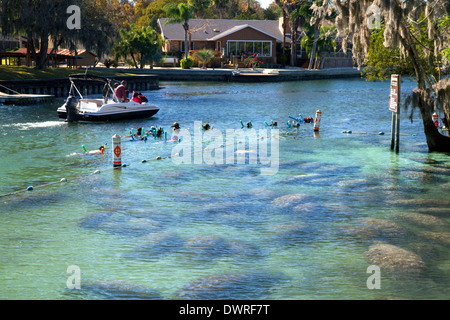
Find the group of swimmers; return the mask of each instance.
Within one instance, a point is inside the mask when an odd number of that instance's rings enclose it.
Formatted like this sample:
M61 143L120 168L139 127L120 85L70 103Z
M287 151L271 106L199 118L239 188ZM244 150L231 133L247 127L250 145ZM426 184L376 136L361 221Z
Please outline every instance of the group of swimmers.
M142 127L137 128L136 132L134 132L134 129L131 129L129 133L132 140L146 140L148 136L152 136L156 138L162 137L166 134L165 133L164 129L161 127L155 128L157 127L153 126L148 131L144 131ZM169 127L172 128L174 133L178 132L181 128L178 122L175 122L174 124ZM202 126L202 129L206 131L207 130L214 129L207 123ZM177 141L177 137L178 136L174 135L175 141Z
M161 137L164 135L164 131L162 127L158 127L158 129L157 130L155 126L151 126L150 130L146 131L141 127L137 128L136 134L135 132L134 134L134 129L130 130L130 137L134 140L144 140L149 136L157 137Z
M145 130L141 127L137 128L136 134L132 128L129 133L132 140L146 140L148 136L152 136L156 138L164 137L165 133L164 129L161 127L156 128L155 126L151 126L150 130L142 132ZM178 137L176 134L181 128L179 122L173 122L175 123L169 127L173 129L174 135L170 141L178 141ZM105 145L101 145L97 150L88 151L85 150L85 155L100 154L104 155ZM304 123L310 123L314 121L312 117L307 116L303 118ZM206 131L214 128L207 123L202 125L202 129ZM292 127L299 127L301 123L296 122L292 124ZM278 125L276 121L272 121L271 126L275 127ZM247 128L252 128L251 122L246 123ZM241 120L242 127L244 126ZM74 155L79 155L77 154L71 154Z

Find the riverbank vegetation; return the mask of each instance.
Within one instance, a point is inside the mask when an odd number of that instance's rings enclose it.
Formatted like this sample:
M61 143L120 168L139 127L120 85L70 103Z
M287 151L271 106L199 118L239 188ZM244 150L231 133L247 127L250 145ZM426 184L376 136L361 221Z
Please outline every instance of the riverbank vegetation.
M336 25L341 35L346 36L353 44L352 53L356 63L360 66L368 65L368 74L374 79L385 80L393 73L409 70L417 84L417 88L409 93L405 101L405 106L420 110L429 151L442 152L450 152L450 137L441 134L432 119L432 113L437 112L443 113L443 122L448 124L450 117L450 79L442 72L449 66L450 25L450 4L445 1L436 0L432 1L418 0L405 3L399 0L389 1L379 0L375 1L363 0L354 5L352 1L344 3L338 0L333 1L340 13L336 20ZM373 28L373 19L379 24ZM381 42L384 47L381 52L376 50L381 48ZM382 25L384 31L378 30Z
M0 66L0 80L19 80L42 79L59 79L68 78L68 76L72 74L82 72L77 70L62 68L48 68L44 70L37 69L33 67L19 66L12 67L8 66ZM107 76L111 77L114 73L105 71L107 72L89 70L89 74L100 76ZM120 75L133 75L132 71L128 73L120 72Z

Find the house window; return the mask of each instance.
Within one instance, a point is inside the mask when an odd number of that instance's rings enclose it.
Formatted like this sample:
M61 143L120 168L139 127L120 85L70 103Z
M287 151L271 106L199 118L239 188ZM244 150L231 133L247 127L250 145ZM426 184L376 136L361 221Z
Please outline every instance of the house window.
M227 43L227 53L233 55L240 55L242 54L247 55L251 55L256 54L262 57L272 57L272 41L256 41L228 40Z
M221 50L221 42L219 41L217 41L216 46L217 51L220 52Z

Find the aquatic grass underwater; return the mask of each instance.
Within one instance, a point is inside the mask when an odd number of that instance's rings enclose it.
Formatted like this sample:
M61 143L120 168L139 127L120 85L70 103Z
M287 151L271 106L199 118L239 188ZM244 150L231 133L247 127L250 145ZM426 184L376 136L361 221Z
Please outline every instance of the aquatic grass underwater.
M162 108L152 119L104 123L66 123L57 119L56 109L59 103L34 106L0 106L0 196L1 219L0 298L5 299L270 299L286 300L307 299L380 299L385 298L448 299L449 267L450 158L447 154L427 153L421 122L417 114L412 123L402 109L400 154L389 151L391 114L387 107L389 84L346 79L277 83L240 84L233 83L179 82L161 83L162 89L145 93L150 100ZM271 130L264 122L278 121L279 134L279 169L275 175L261 175L262 164L176 164L169 158L153 159L170 155L175 143L152 139L134 142L126 138L131 128L161 126L168 131L175 120L193 134L195 121L207 122L220 132L241 128L240 121L252 122L254 128ZM313 116L318 108L323 112L319 133L313 133L312 124L303 124L298 128L288 128L289 116ZM111 137L115 134L122 135L122 169L112 169ZM367 267L378 264L381 271L381 289L367 289ZM81 290L67 289L67 268L74 265L81 269ZM106 143L104 156L73 155L82 152L82 144L90 151ZM414 86L406 79L402 87L404 93ZM67 182L45 185L66 178ZM26 191L27 186L35 186L34 191Z

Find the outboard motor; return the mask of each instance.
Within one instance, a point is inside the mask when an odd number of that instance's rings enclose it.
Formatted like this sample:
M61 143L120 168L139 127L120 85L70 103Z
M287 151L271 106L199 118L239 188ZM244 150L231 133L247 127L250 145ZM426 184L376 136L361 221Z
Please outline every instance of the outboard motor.
M66 118L66 122L73 122L78 120L78 111L77 104L78 106L78 101L75 97L71 96L69 96L66 101L65 105L67 116Z

